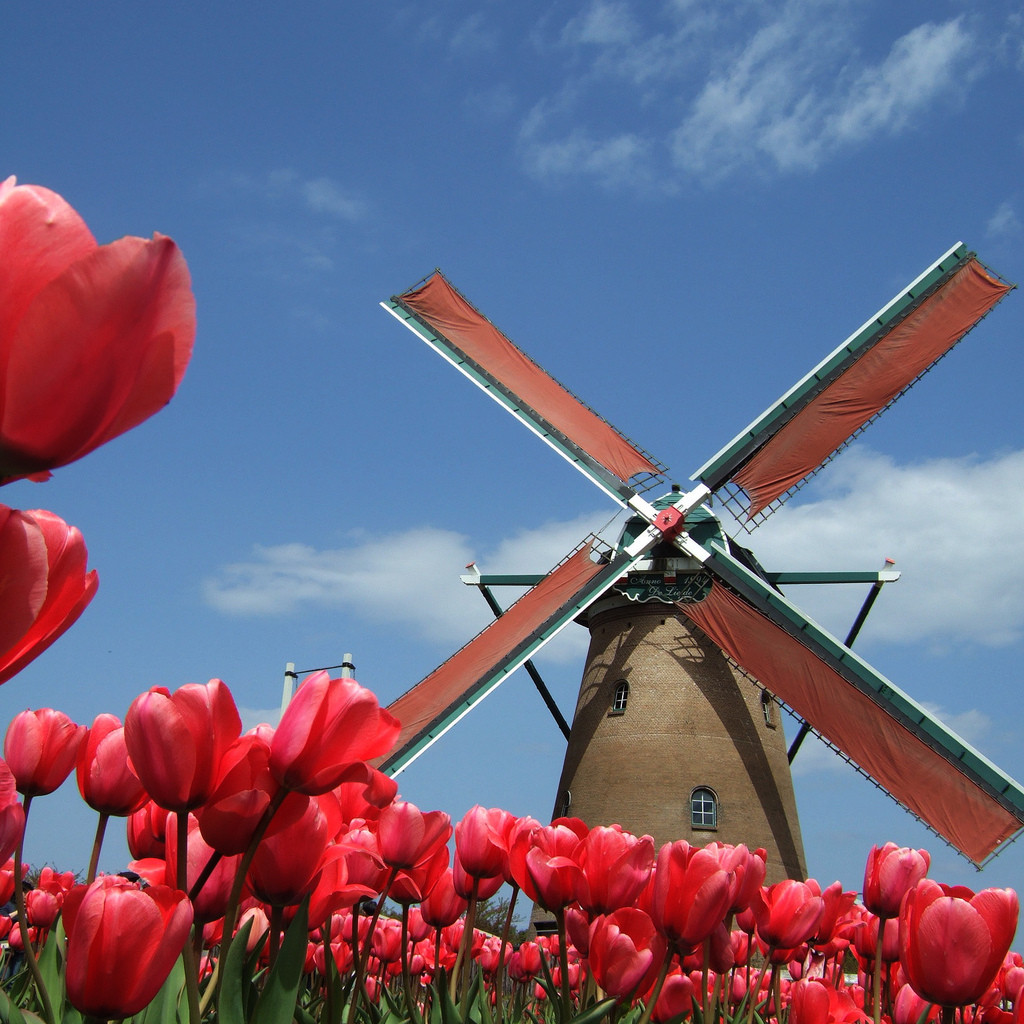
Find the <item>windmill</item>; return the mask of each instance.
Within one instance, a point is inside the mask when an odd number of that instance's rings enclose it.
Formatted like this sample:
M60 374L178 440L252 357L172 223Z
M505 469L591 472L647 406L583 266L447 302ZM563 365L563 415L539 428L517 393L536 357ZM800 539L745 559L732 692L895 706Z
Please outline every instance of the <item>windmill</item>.
M940 360L1011 288L958 242L697 471L686 489L676 486L650 501L644 494L668 486L664 467L566 390L490 323L439 272L381 305L620 504L630 515L615 545L589 537L537 582L499 617L389 708L403 725L395 751L378 765L392 774L400 772L572 620L585 621L592 638L554 809L595 823L614 821L658 840L690 837L765 846L777 876L806 874L779 707L783 707L969 860L981 864L1024 827L1024 789L851 650L801 612L779 589L798 575L765 572L750 551L726 534L711 504L722 504L750 532ZM876 589L896 573L836 574L835 581L866 580Z

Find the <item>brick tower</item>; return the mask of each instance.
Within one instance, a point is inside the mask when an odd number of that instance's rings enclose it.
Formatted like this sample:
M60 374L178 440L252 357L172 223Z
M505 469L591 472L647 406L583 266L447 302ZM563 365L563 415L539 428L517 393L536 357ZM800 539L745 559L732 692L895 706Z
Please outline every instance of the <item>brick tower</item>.
M650 598L657 580L682 580L689 568L677 551L655 552L641 575L646 600L634 600L636 576L591 606L585 618L591 639L553 814L579 817L590 825L618 823L633 833L653 835L656 845L682 838L697 846L716 841L766 849L769 881L806 877L805 861L780 710L772 695L738 674L720 651L666 601ZM718 522L704 509L705 524L688 523L690 530L719 530Z

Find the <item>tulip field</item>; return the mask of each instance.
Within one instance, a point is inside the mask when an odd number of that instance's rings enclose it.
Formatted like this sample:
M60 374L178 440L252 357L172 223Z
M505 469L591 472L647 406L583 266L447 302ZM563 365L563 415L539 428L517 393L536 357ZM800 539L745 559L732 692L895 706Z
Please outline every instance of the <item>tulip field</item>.
M320 671L305 680L277 723L244 732L233 695L221 680L144 691L120 717L101 713L88 728L50 707L20 712L7 727L0 770L0 902L14 908L0 917L0 1021L12 1024L134 1019L152 1024L216 1021L226 1024L391 1024L656 1022L818 1024L837 1022L1024 1024L1024 958L1010 951L1019 916L1013 890L952 888L929 878L929 853L888 844L868 851L862 894L808 879L766 884L765 851L713 843L700 849L680 840L655 849L652 838L567 817L549 823L475 806L458 822L397 798L397 784L372 766L393 747L400 725L359 682ZM173 241L161 236L98 245L76 212L55 192L9 180L0 185L0 300L5 401L0 410L0 482L47 475L150 417L173 397L190 359L196 309L185 263ZM6 682L72 625L97 591L82 534L51 512L0 507L4 615L0 635L0 683ZM72 774L97 820L92 860L82 875L24 864L23 849L34 802L54 792ZM100 851L112 817L125 828L132 862L121 875L98 874ZM551 932L513 943L508 938L517 902L541 907L552 923ZM502 935L476 928L477 909L505 886L512 891Z

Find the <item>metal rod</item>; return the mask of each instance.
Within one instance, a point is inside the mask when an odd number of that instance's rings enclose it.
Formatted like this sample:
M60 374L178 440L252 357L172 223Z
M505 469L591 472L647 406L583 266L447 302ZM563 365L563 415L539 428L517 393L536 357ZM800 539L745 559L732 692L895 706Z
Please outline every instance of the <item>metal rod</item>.
M570 735L570 728L539 673L531 660L527 660L523 666L526 670L555 721L567 740ZM504 614L504 610L486 585L478 582L477 587L483 595L495 618L499 618Z
M865 599L845 640L845 646L851 648L886 580L877 580L871 587ZM791 763L811 728L805 720L788 750L788 761Z

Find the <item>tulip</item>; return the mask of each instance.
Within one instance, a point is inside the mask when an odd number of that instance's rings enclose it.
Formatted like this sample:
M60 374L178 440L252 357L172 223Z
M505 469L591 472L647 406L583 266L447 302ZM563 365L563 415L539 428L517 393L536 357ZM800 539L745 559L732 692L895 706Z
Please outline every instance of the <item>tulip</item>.
M275 826L270 829L257 847L249 869L248 880L254 894L264 902L276 906L286 906L298 903L312 890L328 841L326 820L316 799L302 794L292 794L286 804L294 800L302 813L290 815L292 821L284 827ZM289 815L287 807L282 807L282 815Z
M930 854L925 850L917 850L897 847L895 843L888 842L882 847L873 846L867 858L863 887L863 901L865 908L882 918L894 918L899 915L901 901L905 893L925 877L930 866Z
M199 825L206 842L224 855L245 853L279 787L269 771L270 741L257 733L247 733L236 740L221 759L217 780L208 798L197 811Z
M580 836L569 826L556 822L532 832L532 844L525 857L525 868L536 894L536 902L549 911L560 911L575 899L582 880L582 872L578 858L578 853L581 842Z
M0 864L7 862L19 845L24 832L25 820L24 810L18 798L15 777L7 763L0 758ZM0 893L6 891L6 886L0 884ZM13 873L11 879L11 891L13 894ZM7 902L9 895L1 902Z
M479 879L502 875L508 870L508 837L516 818L510 813L498 808L486 809L477 805L469 809L454 829L455 845L458 861L467 875Z
M205 923L224 917L233 880L241 858L237 856L219 858L193 899L193 910L195 921ZM194 815L187 816L187 863L185 875L187 890L191 892L206 869L215 853L214 849L205 842ZM170 886L176 885L178 875L177 864L179 846L177 833L179 822L179 814L168 814L166 824L166 846L165 877L161 881Z
M151 858L164 858L166 853L166 826L168 811L149 800L141 808L129 815L126 823L127 843L132 857L136 859Z
M76 767L78 788L85 802L93 809L103 814L126 817L146 804L147 795L142 784L129 766L123 726L115 715L103 713L96 717L79 749Z
M57 789L66 779L75 765L79 746L86 733L86 727L77 725L62 712L45 708L35 711L24 710L12 719L4 739L4 757L15 778L18 791L27 797L46 795Z
M154 802L170 811L188 811L204 803L213 791L224 754L241 733L241 722L232 696L222 680L214 679L205 685L187 684L171 694L165 687L155 687L135 698L128 710L125 720L125 738L133 769Z
M17 186L11 177L0 185L0 311L0 483L23 477L45 478L51 469L70 463L150 417L170 401L182 379L191 354L195 330L195 305L186 264L172 239L157 235L150 240L130 237L99 247L81 218L59 195L39 186Z
M54 514L45 510L19 511L0 504L0 562L4 567L4 583L0 591L0 683L7 681L45 650L73 624L94 596L99 582L96 570L86 572L87 552L81 533Z
M608 827L600 826L591 829L580 845L578 858L583 873L577 895L580 904L591 914L608 914L617 909L631 906L649 881L655 858L654 842L650 836L637 837L617 826Z
M452 832L449 815L441 811L422 812L413 803L398 801L383 809L378 822L377 835L379 852L383 862L392 868L407 869L429 859L439 847L446 844Z
M611 996L620 1001L638 992L646 992L653 983L666 955L666 943L647 914L635 908L625 906L609 914L599 916L591 923L589 931L589 964L598 984Z
M815 934L825 909L823 899L806 883L787 879L761 890L752 905L759 935L766 943L777 949L791 949L802 944Z
M120 876L104 876L87 887L77 887L66 896L62 913L67 939L65 975L68 1001L82 1013L104 1019L124 1018L139 1012L154 999L183 949L192 924L192 910L186 895L161 884L140 889Z
M965 887L949 887L925 878L906 893L899 916L899 941L900 961L908 982L923 999L948 1007L960 1006L977 1001L995 980L1016 929L1019 908L1017 894L1012 889L986 889L976 894Z
M311 795L322 794L347 781L355 770L369 783L367 769L358 763L387 754L401 730L398 721L380 706L375 695L351 678L330 679L324 670L311 675L300 687L284 712L271 742L270 769L281 786Z
M423 901L420 908L423 920L435 929L445 927L454 923L467 909L468 901L455 890L451 871L447 871L438 879L428 895Z
M679 952L686 953L700 945L714 933L723 920L731 901L733 876L723 868L716 851L693 848L683 840L661 846L651 889L651 916L659 930Z

